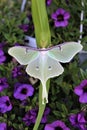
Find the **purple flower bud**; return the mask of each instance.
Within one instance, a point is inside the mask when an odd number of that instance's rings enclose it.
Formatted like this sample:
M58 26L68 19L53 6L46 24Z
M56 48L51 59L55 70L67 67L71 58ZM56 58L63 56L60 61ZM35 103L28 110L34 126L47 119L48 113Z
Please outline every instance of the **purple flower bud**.
M4 52L1 48L0 50L0 64L2 64L6 59L5 54L4 56Z
M23 25L19 25L19 28L23 30L25 32L27 32L29 28L29 25L27 24L21 24Z
M22 75L21 68L22 67L16 66L18 67L14 67L12 71L12 77L15 78L18 76Z
M4 90L6 88L8 88L9 84L8 86L7 80L4 76L3 78L0 78L0 92Z
M46 0L47 7L48 6L52 3L52 0Z

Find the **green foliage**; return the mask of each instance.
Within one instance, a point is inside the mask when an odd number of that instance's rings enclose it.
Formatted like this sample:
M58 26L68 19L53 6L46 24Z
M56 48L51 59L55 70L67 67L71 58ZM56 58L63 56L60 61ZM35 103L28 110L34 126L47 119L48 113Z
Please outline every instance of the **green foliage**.
M4 90L3 92L0 92L0 96L7 95L10 97L13 107L12 111L8 112L4 114L0 115L0 122L5 122L10 126L14 128L14 130L32 130L33 126L33 124L28 128L25 124L22 119L24 117L25 113L34 108L39 105L38 100L38 90L39 82L37 81L33 86L35 90L34 94L31 98L29 97L26 99L27 103L24 107L21 101L18 100L13 97L14 88L14 84L18 82L25 83L31 83L28 74L26 78L24 76L20 77L20 76L14 79L12 77L12 70L15 66L19 66L19 64L13 59L8 55L8 48L15 45L15 43L22 44L24 44L24 39L25 35L34 36L35 36L35 34L34 29L29 29L28 32L22 32L24 31L19 28L19 25L24 24L29 24L29 26L33 26L33 22L31 18L30 22L27 17L27 15L31 14L31 3L30 5L31 0L27 0L28 4L27 4L24 12L22 14L20 11L21 1L19 0L1 0L0 3L0 44L5 41L6 45L3 48L5 55L7 58L6 62L2 64L0 64L0 78L2 77L6 77L8 81L9 85L9 88ZM51 110L50 114L48 115L48 119L47 123L51 123L56 120L61 120L65 122L67 126L69 126L71 130L76 130L71 125L68 119L69 115L72 113L77 113L83 109L87 109L87 108L86 104L82 104L78 102L78 96L75 95L73 91L75 87L76 86L80 84L80 83L83 79L87 79L87 62L86 60L83 64L79 64L80 62L77 54L71 62L66 64L61 64L64 68L64 72L61 76L51 79L49 94L49 102L47 105ZM49 21L51 33L52 46L63 42L72 41L78 41L80 33L79 34L80 18L80 12L82 8L81 4L81 0L80 1L76 0L72 1L73 0L69 1L69 4L66 3L65 0L53 0L50 6L47 6L48 19ZM67 27L63 28L58 28L54 27L54 23L52 19L51 18L51 14L57 10L59 8L63 8L68 11L69 11L71 16L69 20L69 24ZM85 5L84 9L84 14L85 12L83 24L84 22L84 30L83 34L82 43L84 47L85 50L87 50L87 4L86 0L85 1ZM39 130L43 130L45 125L46 124L40 124ZM25 70L22 70L24 75L25 74Z

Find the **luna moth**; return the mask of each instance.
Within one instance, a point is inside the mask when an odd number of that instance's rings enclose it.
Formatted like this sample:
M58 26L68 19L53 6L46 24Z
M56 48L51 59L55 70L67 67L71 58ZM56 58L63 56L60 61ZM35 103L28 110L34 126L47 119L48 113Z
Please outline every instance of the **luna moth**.
M41 81L43 89L42 94L42 103L43 105L46 100L46 103L48 103L48 96L46 88L46 83L49 78L53 78L53 77L61 75L64 71L64 70L61 64L59 63L65 63L70 62L73 57L80 51L82 50L82 45L76 42L68 42L52 47L48 48L44 48L40 49L30 47L20 46L11 47L8 52L11 56L12 56L22 65L27 65L26 70L27 74L35 78L37 78Z

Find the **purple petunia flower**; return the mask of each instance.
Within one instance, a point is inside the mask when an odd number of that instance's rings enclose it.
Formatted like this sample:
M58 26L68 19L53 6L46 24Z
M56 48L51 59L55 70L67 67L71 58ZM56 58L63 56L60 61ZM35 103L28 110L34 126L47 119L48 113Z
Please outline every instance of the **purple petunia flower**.
M55 28L56 27L66 27L68 24L68 20L70 17L70 13L61 8L60 8L54 13L53 13L51 17L54 21Z
M19 28L23 30L25 32L27 32L29 29L29 25L27 24L21 24L20 26L19 24Z
M54 122L50 124L46 124L45 129L43 130L70 130L65 124L65 123L59 120L55 121Z
M0 47L0 64L2 64L6 59L5 54L4 56L4 52Z
M0 98L0 113L4 113L11 110L12 108L12 106L10 100L8 96L3 96L1 97Z
M16 66L18 67L14 67L12 71L12 77L15 78L18 76L22 75L21 68L22 67Z
M86 122L84 112L80 112L80 113L70 115L69 119L71 123L74 127L79 128L79 130L87 130L86 126L87 120Z
M4 76L3 78L0 78L0 92L4 90L6 88L8 88L9 84L8 86L7 80Z
M46 0L47 7L48 6L52 3L52 0Z
M83 80L80 84L81 85L76 86L74 90L74 93L78 95L79 97L79 102L83 103L87 103L87 80Z
M48 107L46 107L46 108L43 115L41 122L42 123L46 123L47 121L47 116L48 116L50 112L50 108Z
M6 127L7 127L6 123L2 122L4 123L0 123L0 130L7 130Z
M15 98L21 100L21 101L26 99L28 96L32 96L34 92L34 88L31 86L33 85L27 84L16 83L15 85L14 96Z
M38 108L34 108L36 109L32 109L27 112L24 117L23 120L27 126L31 125L33 123L34 124L36 120L38 112ZM46 108L43 115L41 122L42 123L46 123L47 121L47 116L50 112L50 108L46 107Z

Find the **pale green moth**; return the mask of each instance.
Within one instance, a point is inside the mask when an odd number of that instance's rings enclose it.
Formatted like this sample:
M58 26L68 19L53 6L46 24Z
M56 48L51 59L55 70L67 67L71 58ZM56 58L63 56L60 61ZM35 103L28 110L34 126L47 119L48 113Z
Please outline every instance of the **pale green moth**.
M26 72L31 76L35 78L38 78L41 82L43 87L42 96L42 104L44 104L45 99L47 104L48 102L48 96L46 88L46 83L48 79L53 77L58 76L62 74L64 70L60 63L58 62L65 63L66 63L70 61L78 52L82 50L82 45L76 42L66 42L68 43L61 44L53 47L47 48L38 49L36 48L21 46L16 46L9 49L8 53L12 56L22 65L28 65L26 69Z

